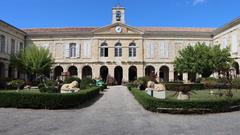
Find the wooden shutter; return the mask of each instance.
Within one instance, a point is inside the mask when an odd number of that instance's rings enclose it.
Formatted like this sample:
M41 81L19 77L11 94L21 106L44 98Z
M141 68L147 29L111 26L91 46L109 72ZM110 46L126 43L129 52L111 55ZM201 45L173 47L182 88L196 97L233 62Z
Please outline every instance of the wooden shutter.
M151 44L147 44L147 58L150 58L151 56Z
M91 51L92 46L91 48L91 44L90 41L87 45L87 54L88 58L91 58L91 53L92 49Z
M64 53L66 58L70 57L69 56L69 44L65 44L65 48L64 52L66 53Z
M80 56L80 44L76 44L76 57L79 58Z
M160 58L164 58L164 54L165 48L164 42L163 41L160 45L160 50L159 55L160 53Z
M169 46L166 42L164 45L164 57L167 58L169 57Z
M237 40L237 36L236 35L232 35L232 46L231 47L232 53L236 53L238 48L236 47L238 46L237 43L238 45Z

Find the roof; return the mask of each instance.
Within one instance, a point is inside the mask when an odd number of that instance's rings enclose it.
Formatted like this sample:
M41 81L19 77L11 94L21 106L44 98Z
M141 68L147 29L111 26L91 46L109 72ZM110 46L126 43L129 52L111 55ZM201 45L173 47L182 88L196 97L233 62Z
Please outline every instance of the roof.
M24 31L29 34L38 33L49 33L49 32L53 33L57 33L74 32L92 32L92 31L97 29L100 27L67 27L65 28L33 28L21 29ZM141 30L145 32L162 32L166 31L177 32L212 32L217 29L215 28L186 28L168 27L134 27Z
M2 23L10 27L11 28L12 28L17 31L18 31L24 35L26 35L28 34L24 31L6 22L0 19L0 23Z
M186 28L180 27L135 27L137 28L147 32L157 32L168 31L183 32L212 32L217 29L215 28L196 28L184 27Z
M239 24L240 24L240 17L239 17L235 19L229 23L228 23L221 27L217 29L213 32L214 34L215 35L216 35L222 32L235 26Z
M31 28L21 29L24 31L28 33L43 33L47 32L45 33L52 32L90 32L98 28L96 27L67 27L65 28Z

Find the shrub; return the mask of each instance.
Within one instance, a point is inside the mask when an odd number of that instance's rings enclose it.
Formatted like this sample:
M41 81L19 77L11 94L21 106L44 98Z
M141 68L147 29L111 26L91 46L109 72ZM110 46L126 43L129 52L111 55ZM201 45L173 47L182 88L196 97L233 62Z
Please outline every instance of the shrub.
M39 90L45 87L46 86L42 83L41 82L38 86L38 88Z
M189 87L189 89L194 90L200 90L204 89L204 85L200 83L187 84L179 83L165 83L166 90L174 91L178 91L179 87Z
M74 82L72 81L77 81L80 85L81 81L81 79L77 77L69 77L64 80L64 84L68 84Z
M46 83L47 86L57 86L57 81L53 80L48 80Z
M55 87L53 86L49 86L47 87L43 87L38 90L42 93L58 93L61 91L57 91L59 90Z
M139 77L136 81L135 80L133 84L138 87L141 89L139 90L145 90L147 86L147 82L151 79L147 76L143 77Z
M89 78L85 78L81 80L80 87L81 90L84 89L90 88L91 86L95 85L95 81L93 79Z
M184 100L184 101L169 99L164 99L166 100L154 98L148 95L144 92L137 89L132 89L131 92L139 103L147 110L155 112L175 113L209 113L224 112L236 110L239 110L240 108L238 107L235 108L234 106L239 106L240 104L240 99L229 99L213 100L209 100L205 99L201 100Z
M232 81L232 83L233 87L239 89L240 87L240 77L236 78L235 77Z
M10 82L12 80L8 78L0 78L0 89L7 89L9 87L8 82ZM10 88L13 89L15 88ZM12 87L12 86L11 85L11 87Z
M92 98L96 97L99 93L99 88L95 87L82 91L78 93L65 94L55 93L30 93L24 92L20 93L14 92L0 92L0 107L5 107L20 108L24 108L43 109L59 109L76 107Z
M9 84L18 90L21 88L19 87L23 87L25 83L23 80L17 79L15 80L13 80L9 82Z

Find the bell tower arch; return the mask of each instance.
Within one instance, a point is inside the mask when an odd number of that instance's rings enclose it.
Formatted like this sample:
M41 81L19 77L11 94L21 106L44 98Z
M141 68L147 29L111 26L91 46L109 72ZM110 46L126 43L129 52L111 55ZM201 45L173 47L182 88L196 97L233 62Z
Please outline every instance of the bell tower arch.
M119 4L118 5L112 8L112 24L116 23L120 23L118 22L125 24L125 8L123 7Z

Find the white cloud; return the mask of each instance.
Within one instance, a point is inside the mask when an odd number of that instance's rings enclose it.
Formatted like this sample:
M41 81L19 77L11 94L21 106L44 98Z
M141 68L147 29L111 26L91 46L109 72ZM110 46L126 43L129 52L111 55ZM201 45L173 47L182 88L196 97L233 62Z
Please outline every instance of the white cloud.
M204 3L206 0L193 0L193 4L194 6L200 4Z

